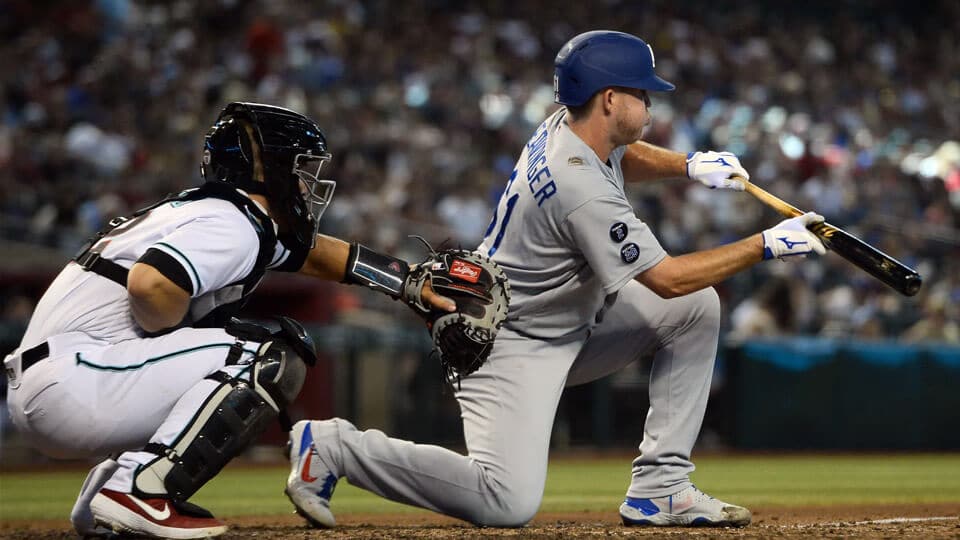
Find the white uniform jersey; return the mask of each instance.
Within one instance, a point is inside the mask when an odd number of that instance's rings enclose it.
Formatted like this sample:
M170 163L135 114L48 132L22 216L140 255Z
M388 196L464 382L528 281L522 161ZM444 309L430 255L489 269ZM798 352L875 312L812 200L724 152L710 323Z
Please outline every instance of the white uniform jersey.
M508 182L483 241L478 249L502 266L511 283L512 294L510 312L506 326L521 334L544 338L562 337L594 326L605 305L610 305L618 292L630 279L661 261L667 255L645 223L637 217L624 192L624 180L620 162L626 147L615 148L606 164L566 125L566 108L561 108L540 125L524 149Z
M242 287L238 282L248 276L254 268L260 244L255 227L260 223L243 213L231 202L214 197L191 201L171 201L117 227L93 248L104 257L128 269L149 251L149 263L191 294L192 299L187 320L198 321L218 306L241 299ZM81 332L94 339L115 343L145 335L132 317L126 289L103 276L90 272L71 262L57 277L39 301L22 342L25 349L58 334ZM290 252L278 241L268 268L279 267L288 257Z

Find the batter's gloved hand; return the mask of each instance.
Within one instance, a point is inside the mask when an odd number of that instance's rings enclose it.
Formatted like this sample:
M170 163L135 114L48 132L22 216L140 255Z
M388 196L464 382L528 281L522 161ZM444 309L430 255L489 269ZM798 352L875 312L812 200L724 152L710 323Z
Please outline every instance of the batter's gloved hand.
M451 249L436 251L431 249L431 255L423 262L412 267L404 286L403 299L425 319L446 378L452 382L466 376L480 368L490 354L497 332L506 319L510 296L510 285L503 270L489 258L478 253L465 250ZM429 298L438 296L453 300L457 306L454 311L437 307L438 301L424 302Z
M824 222L824 217L812 212L808 212L805 214L785 220L774 227L763 231L762 235L764 247L763 252L763 259L781 258L793 256L804 256L813 251L820 255L825 253L826 249L820 239L806 227L810 225Z
M743 191L745 187L743 182L732 177L739 177L745 180L749 180L749 173L744 169L735 155L729 152L698 152L689 153L686 160L687 176L691 179L695 179L712 189L732 189L738 191Z

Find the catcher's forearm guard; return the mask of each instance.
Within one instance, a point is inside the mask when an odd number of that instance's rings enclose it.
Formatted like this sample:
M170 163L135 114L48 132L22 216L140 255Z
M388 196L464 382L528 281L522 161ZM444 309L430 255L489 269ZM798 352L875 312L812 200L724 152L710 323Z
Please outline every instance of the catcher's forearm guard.
M362 285L384 293L396 299L402 298L406 280L409 273L409 264L401 259L373 251L356 242L351 244L344 279L345 283Z

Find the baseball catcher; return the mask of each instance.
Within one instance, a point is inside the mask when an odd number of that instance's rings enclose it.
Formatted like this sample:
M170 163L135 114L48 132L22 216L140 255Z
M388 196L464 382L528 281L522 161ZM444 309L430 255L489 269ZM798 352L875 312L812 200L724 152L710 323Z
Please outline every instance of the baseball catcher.
M115 218L85 245L57 277L38 304L19 348L5 358L10 413L16 426L33 445L53 458L104 458L88 475L70 515L75 530L85 537L118 533L157 538L209 538L226 532L227 524L187 500L280 417L298 394L315 359L315 344L299 322L283 317L265 323L241 319L243 305L268 271L295 272L325 280L369 284L397 297L404 293L437 322L446 320L442 313L457 318L453 301L437 295L405 262L318 232L320 218L331 201L336 182L320 178L322 167L332 158L320 125L296 111L264 104L228 103L206 134L201 155L202 185L170 196L127 217ZM484 337L484 332L464 326L464 335ZM427 290L404 285L409 276Z

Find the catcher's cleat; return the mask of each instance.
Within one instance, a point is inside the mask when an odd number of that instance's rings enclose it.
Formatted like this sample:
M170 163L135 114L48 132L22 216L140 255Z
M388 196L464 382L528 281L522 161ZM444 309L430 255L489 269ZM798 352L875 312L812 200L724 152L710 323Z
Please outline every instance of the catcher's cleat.
M291 464L291 471L288 477L285 493L294 505L296 512L309 522L312 526L319 528L333 528L336 523L330 508L330 503L338 478L323 462L314 440L316 425L324 423L304 420L296 423L289 434L288 451Z
M90 505L96 523L118 534L152 538L190 539L214 537L223 534L228 528L225 523L215 518L207 511L193 504L160 498L141 499L133 495L102 488L94 497Z
M740 527L748 525L751 520L751 513L748 509L724 502L707 495L692 485L670 496L647 499L627 497L619 510L624 526L673 526Z
M97 525L91 510L90 505L93 498L117 469L119 465L113 458L108 458L92 468L82 486L77 499L71 511L70 520L76 532L83 538L109 536L113 531Z

